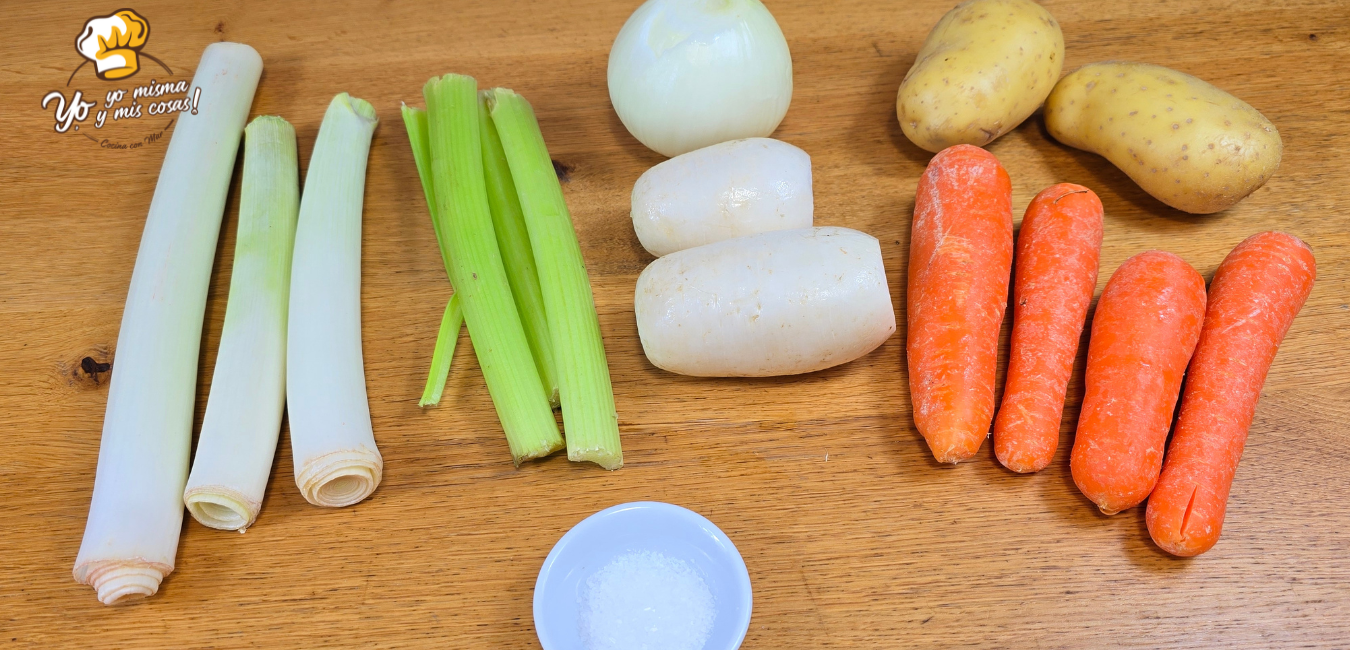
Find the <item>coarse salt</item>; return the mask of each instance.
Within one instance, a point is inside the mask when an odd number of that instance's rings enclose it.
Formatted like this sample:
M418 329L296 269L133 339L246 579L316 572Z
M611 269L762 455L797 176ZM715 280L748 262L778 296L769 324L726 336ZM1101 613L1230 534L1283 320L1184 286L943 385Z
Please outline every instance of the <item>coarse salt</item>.
M686 562L650 550L619 555L587 579L580 595L579 633L587 650L699 650L704 647L712 628L716 613L712 594L702 577Z

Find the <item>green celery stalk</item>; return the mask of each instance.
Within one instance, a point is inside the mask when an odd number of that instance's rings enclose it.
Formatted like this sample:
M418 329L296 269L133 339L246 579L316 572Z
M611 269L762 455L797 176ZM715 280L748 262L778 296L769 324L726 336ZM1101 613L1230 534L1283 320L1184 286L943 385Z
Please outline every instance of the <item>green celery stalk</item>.
M432 406L439 404L448 377L460 329L463 322L463 313L458 293L452 295L447 304L437 337L428 378L423 394L418 403L419 407Z
M428 118L425 110L410 107L405 104L402 108L402 114L419 176L428 206L434 231L447 273L450 275L449 244L445 239L440 220L436 218L436 205L430 169L430 146L428 138ZM456 293L449 300L440 325L433 354L431 366L419 407L438 405L449 373L463 317L459 299Z
M532 107L524 98L508 89L497 88L489 91L488 102L492 119L499 134L517 191L537 266L558 373L569 460L594 462L609 470L622 467L622 455L613 392L593 296L573 224Z
M402 107L402 115L409 138L415 164L428 206L434 231L448 276L451 274L451 262L449 256L450 245L443 230L441 221L438 217L433 182L431 176L431 153L429 137L429 122L426 110L408 106L405 103Z
M550 454L564 445L526 339L499 250L488 203L483 167L476 81L471 77L452 74L430 80L424 87L428 118L432 184L436 208L432 215L440 224L441 237L447 241L452 283L461 299L464 315L484 377L516 463Z
M560 404L555 361L548 326L544 301L524 217L501 141L490 116L485 91L479 94L479 118L487 196L497 240L519 314L544 387L553 406Z

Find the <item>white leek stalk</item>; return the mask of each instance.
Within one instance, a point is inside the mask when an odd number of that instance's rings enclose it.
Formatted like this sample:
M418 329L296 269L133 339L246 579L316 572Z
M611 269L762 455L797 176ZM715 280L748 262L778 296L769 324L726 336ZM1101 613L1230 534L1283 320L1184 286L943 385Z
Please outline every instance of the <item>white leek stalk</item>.
M83 540L73 572L76 580L94 587L103 604L155 594L164 576L173 570L183 511L182 493L187 479L200 340L210 274L235 156L263 64L258 54L246 45L222 42L207 46L191 85L201 90L197 111L180 113L169 143L146 221L122 319L90 510Z
M279 433L285 398L286 322L291 260L299 203L296 138L294 128L281 117L261 116L246 127L237 241L222 335L196 455L183 498L190 513L199 522L212 528L243 531L256 520L270 473Z
M314 505L340 507L360 502L375 490L382 476L382 459L374 440L367 398L361 345L360 294L361 219L366 169L371 139L378 120L370 103L341 92L330 103L316 139L300 205L291 276L288 319L286 390L296 482L303 496Z

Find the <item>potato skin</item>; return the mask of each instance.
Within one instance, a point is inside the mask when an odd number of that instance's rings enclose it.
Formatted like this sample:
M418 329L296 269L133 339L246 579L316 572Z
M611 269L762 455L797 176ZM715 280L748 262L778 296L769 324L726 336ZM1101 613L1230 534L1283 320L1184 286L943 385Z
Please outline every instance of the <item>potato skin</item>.
M1061 28L1047 10L1030 0L967 0L949 11L933 28L898 90L896 112L904 134L916 145L933 153L957 144L983 146L1016 127L1039 107L1058 80L1063 65L1064 41Z
M1140 63L1102 62L1086 65L1060 80L1047 100L1044 114L1048 131L1060 143L1102 155L1132 178L1142 189L1169 206L1189 213L1208 214L1227 209L1263 185L1279 167L1283 143L1274 125L1252 106L1201 79L1160 66Z

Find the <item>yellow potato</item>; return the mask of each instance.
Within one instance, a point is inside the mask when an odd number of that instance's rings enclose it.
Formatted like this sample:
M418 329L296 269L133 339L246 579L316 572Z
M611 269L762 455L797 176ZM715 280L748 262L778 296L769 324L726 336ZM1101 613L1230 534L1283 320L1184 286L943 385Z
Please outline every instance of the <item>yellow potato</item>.
M957 144L985 145L1017 126L1040 106L1060 76L1064 55L1064 39L1059 25L1046 9L1029 0L970 0L957 5L935 25L900 86L897 98L897 115L904 134L918 146L934 153Z
M1048 131L1059 142L1103 156L1132 178L1142 189L1169 206L1191 213L1208 214L1230 207L1263 185L1275 172L1282 156L1282 141L1274 125L1250 105L1198 78L1160 66L1138 63L1104 62L1085 65L1058 82L1046 103L1045 118Z

